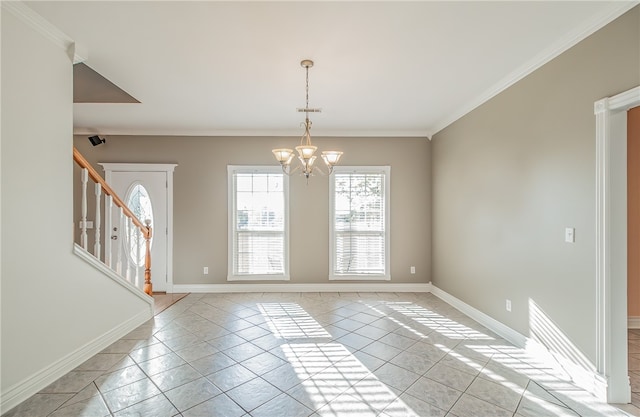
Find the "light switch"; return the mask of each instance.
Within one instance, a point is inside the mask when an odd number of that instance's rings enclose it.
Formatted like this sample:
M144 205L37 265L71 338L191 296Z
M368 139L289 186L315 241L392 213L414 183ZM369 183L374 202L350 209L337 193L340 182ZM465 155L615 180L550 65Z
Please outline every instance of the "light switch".
M565 228L565 242L572 243L576 242L575 241L575 228Z

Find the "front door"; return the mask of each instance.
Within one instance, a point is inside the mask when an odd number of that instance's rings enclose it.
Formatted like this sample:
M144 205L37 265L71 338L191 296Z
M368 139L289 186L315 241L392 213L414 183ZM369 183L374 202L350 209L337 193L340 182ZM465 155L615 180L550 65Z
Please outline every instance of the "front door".
M170 172L164 169L153 170L156 164L101 164L105 170L105 178L108 184L129 208L144 223L148 218L151 222L152 231L151 250L151 279L154 292L164 292L170 289L169 274L170 257L169 244L169 212L170 198L168 190ZM145 242L130 224L125 216L124 221L120 220L119 210L114 209L111 216L107 216L111 246L107 249L112 263L119 272L132 283L142 289L144 285ZM163 164L158 164L158 168L167 167Z

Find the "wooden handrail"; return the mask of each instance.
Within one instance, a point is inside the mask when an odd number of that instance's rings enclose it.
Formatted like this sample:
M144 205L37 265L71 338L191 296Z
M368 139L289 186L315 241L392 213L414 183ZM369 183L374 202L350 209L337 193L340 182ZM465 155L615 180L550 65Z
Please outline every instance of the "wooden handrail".
M122 209L123 214L130 218L133 224L139 228L145 240L144 290L147 295L152 295L151 268L151 259L150 242L152 235L152 229L150 225L142 223L137 217L127 206L101 176L89 163L75 147L73 147L73 159L80 167L86 169L89 176L94 182L100 185L105 194L110 195L114 204Z
M150 238L149 228L140 221L137 217L126 205L99 174L88 162L74 146L73 151L73 157L80 167L88 169L88 174L93 181L100 184L106 194L111 196L115 204L123 209L124 213L130 218L136 226L140 228L146 240L149 236Z

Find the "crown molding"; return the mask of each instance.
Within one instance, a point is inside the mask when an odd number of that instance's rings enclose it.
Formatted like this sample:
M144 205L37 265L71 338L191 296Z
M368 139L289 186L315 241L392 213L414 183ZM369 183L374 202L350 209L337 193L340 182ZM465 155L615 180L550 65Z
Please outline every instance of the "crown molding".
M86 50L80 46L71 38L37 13L21 1L1 1L2 9L8 11L56 45L67 52L74 64L82 62L86 60L88 55Z
M569 49L622 15L640 3L640 1L621 1L619 6L608 14L600 15L570 33L566 36L560 39L551 46L508 75L478 96L435 124L432 130L434 134L439 132L445 128L502 92Z
M246 129L178 129L154 128L110 128L106 129L75 127L73 133L75 135L93 135L98 134L102 135L123 136L178 136L203 137L300 137L302 130L281 129L270 130ZM377 130L318 130L313 136L314 140L320 138L327 137L355 137L378 138L422 138L430 140L432 136L431 132L419 130L415 131Z

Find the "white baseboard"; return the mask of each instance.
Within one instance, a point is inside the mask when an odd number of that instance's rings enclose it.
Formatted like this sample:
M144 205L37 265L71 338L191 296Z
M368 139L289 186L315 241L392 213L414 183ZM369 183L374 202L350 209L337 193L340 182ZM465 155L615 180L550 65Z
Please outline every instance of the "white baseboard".
M594 370L586 369L563 356L552 352L545 346L537 341L518 332L433 285L430 291L436 296L516 346L525 350L530 355L541 361L547 362L552 361L558 368L571 375L573 383L579 387L591 393L600 400L607 402L607 379Z
M436 296L489 329L513 344L518 347L525 348L527 341L527 337L480 311L433 285L432 284L431 292Z
M301 283L299 284L291 283L239 284L215 284L173 285L173 292L178 293L225 293L248 292L360 292L430 292L431 288L431 283L322 283Z
M0 412L5 413L77 367L101 351L153 317L153 312L145 310L128 320L64 357L20 382L4 390L0 395L1 400L0 407Z
M640 329L640 317L636 316L629 316L628 319L628 329Z

